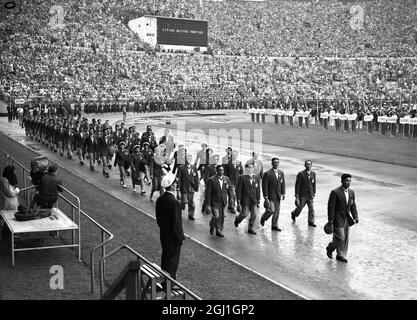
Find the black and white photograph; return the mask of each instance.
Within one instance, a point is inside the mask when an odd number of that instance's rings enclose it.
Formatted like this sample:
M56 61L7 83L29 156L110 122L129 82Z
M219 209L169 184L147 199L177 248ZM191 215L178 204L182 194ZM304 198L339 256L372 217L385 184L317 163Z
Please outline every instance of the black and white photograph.
M286 303L299 310L305 301L350 301L417 300L417 0L0 0L0 300L159 300L158 304L141 303L155 319L222 318L260 316L262 300L273 314Z

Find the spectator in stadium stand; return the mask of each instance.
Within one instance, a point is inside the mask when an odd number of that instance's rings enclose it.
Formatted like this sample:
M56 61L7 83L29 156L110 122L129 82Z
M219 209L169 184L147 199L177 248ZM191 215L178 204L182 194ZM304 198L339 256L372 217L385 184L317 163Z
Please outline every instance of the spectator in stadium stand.
M278 222L280 211L280 206L281 200L285 200L285 192L286 192L284 172L278 169L280 162L278 158L275 157L271 159L272 168L265 172L262 179L262 188L264 199L265 199L264 204L266 210L262 216L260 222L263 227L266 220L267 221L272 214L272 218L271 229L274 231L282 231L278 226Z
M250 214L248 226L248 233L251 234L256 235L254 228L254 224L259 210L260 202L260 179L258 175L254 174L254 166L251 162L245 165L246 173L239 178L236 188L236 192L238 205L238 210L240 213L235 219L234 224L236 229L240 223Z
M47 174L42 176L40 182L39 189L39 193L35 194L34 198L30 207L33 208L35 204L43 208L52 208L55 203L57 202L58 198L58 194L63 191L62 185L62 181L57 175L58 169L56 165L51 165L48 169Z
M177 170L176 175L178 180L177 185L180 192L182 209L184 210L186 204L188 207L188 220L195 220L194 216L195 210L195 206L194 195L199 189L199 182L198 173L196 167L192 163L193 158L191 154L187 154L186 160L186 164L180 165Z
M158 197L155 207L157 223L160 229L160 239L162 248L161 265L161 269L169 273L172 278L176 279L176 275L179 263L182 243L185 238L183 231L182 223L181 208L180 203L176 200L174 191L176 187L175 182L176 178L174 174L168 173L163 177L161 184L165 191L162 195Z
M212 213L212 218L209 223L210 227L210 234L213 235L216 231L216 236L220 237L224 237L224 234L222 233L224 226L224 219L225 211L227 204L227 191L230 187L231 183L228 177L224 176L224 170L223 165L216 165L216 175L208 179L206 191L207 193L207 210Z
M350 226L359 223L358 213L356 208L355 195L354 191L350 189L351 181L351 174L342 174L341 178L342 184L341 186L331 191L328 202L328 225L332 226L333 234L333 239L326 248L327 256L332 260L332 253L335 249L337 252L336 260L347 263L346 257L348 248L349 238L349 232Z
M308 225L312 227L316 227L315 220L314 203L314 199L316 191L316 173L312 169L312 160L305 160L305 169L297 174L295 186L295 203L296 207L291 213L291 219L295 222L297 218L306 204L307 204L308 208Z
M19 205L18 196L20 192L20 188L16 185L18 184L17 177L15 173L15 167L10 165L4 168L2 175L0 179L0 210L17 210Z

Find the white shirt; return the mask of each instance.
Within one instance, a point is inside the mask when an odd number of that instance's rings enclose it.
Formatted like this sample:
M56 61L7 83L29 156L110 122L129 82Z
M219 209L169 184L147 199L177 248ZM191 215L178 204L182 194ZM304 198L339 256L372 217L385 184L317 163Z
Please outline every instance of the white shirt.
M274 172L277 178L278 180L279 178L279 174L278 170L273 169Z
M348 189L344 189L342 186L342 189L344 192L346 200L346 204L350 203L349 202L349 194Z

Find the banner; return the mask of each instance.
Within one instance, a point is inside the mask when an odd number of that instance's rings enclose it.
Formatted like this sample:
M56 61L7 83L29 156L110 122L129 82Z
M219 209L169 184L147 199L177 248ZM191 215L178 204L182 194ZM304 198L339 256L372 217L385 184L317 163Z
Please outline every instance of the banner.
M320 114L320 118L323 119L327 119L328 117L328 113L326 112L324 112Z
M303 116L303 112L296 112L295 115L295 117L302 117Z
M386 116L378 116L378 123L385 123L387 118Z
M409 124L410 122L408 121L412 119L409 118L400 118L400 124Z
M339 115L337 114L330 114L330 119L335 120L339 118Z
M295 113L291 110L292 111L286 111L285 114L287 116L293 116L294 114Z
M409 123L413 125L417 125L417 118L410 118L409 121Z
M397 118L395 117L387 117L387 123L396 123L397 122Z
M305 118L307 118L310 114L310 112L309 111L305 111L302 113L302 117Z
M277 111L276 109L276 113L279 117L280 116L284 115L284 111L279 109Z
M373 115L367 115L365 116L364 117L364 121L367 122L374 120L373 119Z
M350 115L350 114L346 117L348 117L348 120L353 121L357 119L357 114Z
M339 117L339 119L343 121L348 120L348 115L346 114L341 114Z
M15 99L15 104L17 105L21 105L25 103L26 102L25 99Z

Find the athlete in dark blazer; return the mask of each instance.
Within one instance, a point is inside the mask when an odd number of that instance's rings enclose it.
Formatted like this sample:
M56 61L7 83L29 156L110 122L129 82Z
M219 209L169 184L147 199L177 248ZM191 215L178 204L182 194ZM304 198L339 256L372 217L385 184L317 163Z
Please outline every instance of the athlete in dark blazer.
M199 184L199 180L197 171L196 167L192 163L192 154L187 154L186 164L180 165L176 173L178 180L178 188L181 195L181 199L182 209L184 209L186 203L188 206L188 216L189 220L195 220L194 215L195 210L194 193L198 192Z
M248 174L240 177L237 184L236 191L238 206L238 210L241 213L236 218L234 223L237 228L239 224L244 219L250 214L250 217L248 227L248 233L253 234L257 234L254 230L254 223L256 219L257 214L260 203L260 179L258 175L254 174L254 165L251 163L247 163L245 166Z
M307 204L309 210L308 213L308 222L309 226L316 227L315 222L314 199L316 192L316 173L311 170L312 166L312 161L306 159L305 164L305 169L297 174L295 188L295 202L296 208L291 213L291 217L294 222L296 221L296 217L298 217L306 204Z
M212 218L210 221L210 234L213 235L216 229L216 235L220 237L225 237L222 233L224 224L224 212L227 205L227 190L232 186L228 177L224 176L224 169L222 165L217 165L216 170L216 175L212 177L208 180L206 189L207 195L207 208L212 214Z
M285 199L285 177L283 171L278 169L280 160L277 158L273 158L271 162L272 168L265 172L262 179L262 185L263 195L269 207L262 216L260 222L262 227L272 214L272 222L271 226L273 231L282 231L278 226L278 221L280 210L280 202Z
M341 178L342 182L342 186L331 191L328 202L328 223L333 225L333 241L326 247L327 255L331 260L332 256L332 252L337 249L337 254L336 258L338 261L347 262L346 256L347 254L349 238L349 229L351 225L359 222L355 199L355 194L353 190L349 189L351 184L351 175L347 174L343 174Z

